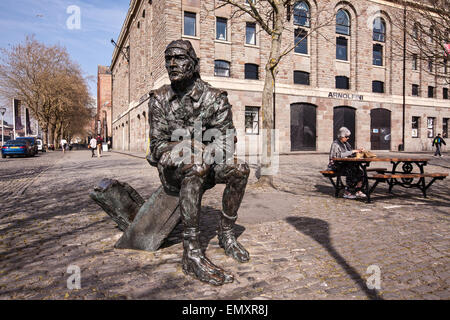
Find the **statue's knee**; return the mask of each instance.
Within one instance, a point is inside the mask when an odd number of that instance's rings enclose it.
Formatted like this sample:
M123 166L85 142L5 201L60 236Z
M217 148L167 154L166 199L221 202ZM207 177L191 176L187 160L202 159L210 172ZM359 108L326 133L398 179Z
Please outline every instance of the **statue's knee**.
M248 164L246 163L239 163L235 165L234 170L235 176L247 179L249 176L250 172L250 168Z

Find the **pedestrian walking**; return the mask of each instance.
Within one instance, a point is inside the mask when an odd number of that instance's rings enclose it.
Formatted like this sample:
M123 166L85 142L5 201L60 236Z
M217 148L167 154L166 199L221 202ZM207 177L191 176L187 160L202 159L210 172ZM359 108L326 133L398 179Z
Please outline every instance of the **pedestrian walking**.
M438 133L438 134L433 140L432 146L436 146L436 150L434 155L436 158L439 154L440 157L443 157L441 153L441 148L442 144L446 145L446 143L443 138L442 138L440 133Z
M61 140L61 145L63 153L65 153L65 152L67 145L67 140L63 138Z
M97 143L97 157L101 157L102 150L102 146L103 140L101 136L99 134L96 139Z
M89 146L92 152L92 156L90 157L94 157L95 155L95 150L97 147L97 141L93 136L90 141Z

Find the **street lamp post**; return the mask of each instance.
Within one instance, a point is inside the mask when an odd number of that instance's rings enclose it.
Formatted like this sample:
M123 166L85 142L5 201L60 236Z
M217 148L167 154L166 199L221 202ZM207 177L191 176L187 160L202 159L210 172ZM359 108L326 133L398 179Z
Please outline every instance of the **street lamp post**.
M2 117L1 121L2 123L2 147L4 144L4 120L3 122L4 118L4 115L6 111L6 108L2 107L1 109L0 107L0 112Z

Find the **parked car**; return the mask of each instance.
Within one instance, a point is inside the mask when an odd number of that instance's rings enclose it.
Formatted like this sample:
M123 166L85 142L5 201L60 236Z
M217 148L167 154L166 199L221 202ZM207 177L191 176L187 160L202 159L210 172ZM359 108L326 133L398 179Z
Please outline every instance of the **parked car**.
M38 153L38 149L37 138L35 137L19 137L15 139L18 140L25 140L29 141L32 147L32 156L36 155Z
M38 151L42 152L46 152L46 148L45 148L46 146L44 145L42 140L41 139L37 139L37 141Z
M33 148L28 140L20 139L22 140L11 140L5 143L1 150L2 154L2 158L6 158L7 156L22 155L26 156L28 157L33 155Z

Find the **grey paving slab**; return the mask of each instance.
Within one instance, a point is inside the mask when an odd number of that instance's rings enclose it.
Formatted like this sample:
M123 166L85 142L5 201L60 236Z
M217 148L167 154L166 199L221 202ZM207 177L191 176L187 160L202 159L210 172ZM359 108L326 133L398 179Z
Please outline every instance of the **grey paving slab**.
M327 166L327 154L301 154L280 156L280 170L275 179L278 190L262 191L252 186L256 180L253 169L239 215L236 230L240 240L252 255L249 263L239 264L224 254L218 243L216 234L223 185L207 191L203 200L201 225L202 243L209 258L235 275L235 282L221 287L206 285L183 274L180 263L182 251L181 228L177 227L160 250L155 253L114 249L113 245L122 234L112 221L87 195L101 179L107 177L127 182L147 199L160 184L157 172L138 154L130 155L108 152L101 158L91 158L89 150L66 152L49 152L33 159L0 159L0 299L257 299L450 299L450 269L449 252L450 179L438 181L431 188L428 198L424 199L419 190L394 189L395 196L387 194L387 186L380 185L374 193L374 203L335 198L330 183L317 172ZM67 289L68 266L79 266L81 273L81 290ZM432 158L426 170L450 172L450 160L446 158ZM380 269L381 289L375 291L368 288L367 284L372 274L368 269L371 265Z

